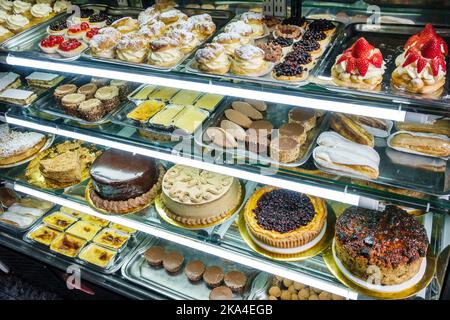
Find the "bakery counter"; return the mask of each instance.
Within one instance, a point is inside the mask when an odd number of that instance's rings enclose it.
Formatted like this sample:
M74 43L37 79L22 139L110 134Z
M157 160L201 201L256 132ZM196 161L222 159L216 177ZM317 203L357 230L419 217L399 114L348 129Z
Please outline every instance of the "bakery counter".
M230 175L261 183L310 193L324 198L372 208L380 208L385 203L395 203L404 207L414 209L417 213L430 211L446 213L449 209L449 202L444 199L448 191L448 162L437 158L428 158L402 152L386 147L386 138L376 138L375 151L380 156L379 177L375 180L346 173L330 171L326 169L318 170L319 164L313 155L313 150L320 132L330 130L329 115L318 119L316 128L308 133L308 139L304 144L307 148L301 148L293 163L285 163L275 162L267 155L263 161L244 161L239 157L230 157L228 152L215 153L216 149L213 145L202 140L202 136L196 134L194 138L174 141L161 141L155 138L154 131L144 131L138 125L130 125L123 120L133 109L124 109L115 116L116 121L87 126L83 123L76 123L71 119L41 112L39 108L22 109L14 107L9 110L6 117L10 125L33 129L53 135L86 141L105 147L120 149L172 162L185 164L217 172L225 172ZM278 109L269 105L268 111L263 114L277 126L287 122L289 108L282 112ZM22 174L14 169L0 170L0 174L11 181ZM229 108L230 102L225 102L220 112L208 122L211 127L216 125L213 120L220 123L224 108ZM334 134L324 135L320 135L319 143L326 143L336 138ZM222 123L233 123L222 120ZM318 146L319 150L326 147ZM169 139L174 138L168 134Z

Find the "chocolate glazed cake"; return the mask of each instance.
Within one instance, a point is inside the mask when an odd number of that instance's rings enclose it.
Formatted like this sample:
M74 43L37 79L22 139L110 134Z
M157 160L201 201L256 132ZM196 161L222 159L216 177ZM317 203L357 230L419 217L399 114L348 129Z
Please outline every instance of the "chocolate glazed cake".
M412 278L416 275L427 252L428 240L425 229L420 222L403 210L393 206L388 206L384 212L380 212L356 207L351 207L345 210L336 223L335 246L337 256L347 270L359 278L367 280L371 270L379 268L380 272L380 285L391 285L400 284Z
M162 166L158 167L153 159L139 155L133 155L127 152L112 149L106 151L95 160L90 170L90 174L92 179L92 188L90 192L91 199L96 207L115 213L124 213L137 207L144 205L153 199L161 188L162 175L164 170Z

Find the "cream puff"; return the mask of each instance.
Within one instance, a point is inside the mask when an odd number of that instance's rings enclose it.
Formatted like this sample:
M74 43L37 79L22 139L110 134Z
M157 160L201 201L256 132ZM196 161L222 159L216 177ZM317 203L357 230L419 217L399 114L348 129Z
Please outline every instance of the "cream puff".
M143 11L139 13L138 17L138 21L141 26L147 25L148 24L152 24L156 22L160 13L156 8L152 6Z
M253 12L249 11L250 12L246 12L241 15L241 20L252 27L253 30L252 37L255 38L263 36L266 32L266 30L264 20L264 16L260 13Z
M123 35L121 32L116 29L112 27L107 27L100 29L98 32L98 34L105 35L107 35L114 39L118 41Z
M200 42L198 39L192 32L180 30L175 30L175 31L168 32L166 36L170 38L175 39L179 42L181 52L185 54L189 53L190 52L195 49L199 44L200 46Z
M136 63L140 63L144 62L148 54L148 50L149 48L147 39L143 35L137 34L128 34L120 39L116 47L116 52L117 58L124 61Z
M202 41L208 38L216 31L216 27L215 23L211 21L206 20L204 21L198 22L194 25L194 29L191 31L200 39L198 40Z
M385 63L381 51L373 46L364 38L359 38L352 46L336 57L336 61L331 70L333 81L339 86L349 87L351 88L367 90L374 90L381 84L384 72L385 72Z
M220 33L220 34L215 37L214 36L213 42L222 45L225 49L226 53L230 56L233 56L236 49L243 45L242 41L242 37L237 33Z
M141 25L141 27L137 33L142 35L147 38L148 41L156 40L164 35L166 31L166 26L163 22L159 21L158 21L153 24L149 25Z
M180 45L177 40L166 37L161 37L161 38L154 40L150 42L150 52L148 56L148 64L161 67L169 67L174 65L183 58L183 54L180 49Z
M438 38L431 38L419 48L413 46L405 53L404 58L399 61L399 66L393 72L391 76L391 83L398 89L413 93L428 94L439 92L444 86L446 79L446 64L445 57L442 52L442 47Z
M140 26L139 22L137 20L130 17L124 17L122 18L117 20L112 23L111 26L112 27L116 29L123 34L127 34L139 30Z
M238 21L228 24L223 30L227 33L237 33L243 37L248 39L252 39L251 38L253 34L253 28L249 25L246 23L242 21Z
M264 72L268 70L269 65L265 59L265 52L261 49L255 46L251 45L246 45L240 47L236 49L234 54L231 60L231 67L230 69L231 73L238 75L246 75L261 76Z
M168 26L172 24L176 24L186 20L188 19L188 16L182 12L176 9L173 9L160 13L158 17L159 20L164 23Z
M93 36L89 43L90 47L90 52L92 56L103 58L111 59L115 59L115 51L118 41L112 36L108 34L98 34Z
M226 52L225 48L221 45L217 43L210 43L212 44L207 44L204 48L197 50L195 57L195 63L198 69L205 72L209 73L222 75L227 73L230 70L231 62Z

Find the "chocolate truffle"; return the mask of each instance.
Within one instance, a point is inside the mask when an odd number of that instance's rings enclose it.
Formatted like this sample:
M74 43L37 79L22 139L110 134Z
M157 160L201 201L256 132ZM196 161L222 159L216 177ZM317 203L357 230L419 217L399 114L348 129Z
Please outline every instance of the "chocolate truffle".
M149 265L153 267L161 267L162 265L163 259L165 255L165 249L159 246L154 246L145 251L144 256Z
M212 300L231 300L233 295L231 289L225 286L221 286L216 288L215 288L210 292L209 299Z
M244 291L246 283L247 283L247 277L243 272L237 271L230 271L225 275L224 280L225 285L230 288L233 292L240 293Z
M158 170L155 161L151 158L140 155L134 155L120 150L110 149L102 153L94 162L90 170L93 186L96 193L103 199L116 201L132 199L148 192L157 181L158 177Z
M189 280L194 282L199 281L202 279L203 274L205 270L205 266L203 262L198 260L192 260L186 265L185 269L185 273Z
M184 259L183 255L178 252L174 251L169 253L168 253L164 256L163 261L163 265L167 272L174 274L181 270L182 264L183 266Z
M218 287L221 285L224 278L224 274L223 270L219 267L215 266L211 266L206 268L204 273L203 275L203 279L209 287L216 288L214 287Z

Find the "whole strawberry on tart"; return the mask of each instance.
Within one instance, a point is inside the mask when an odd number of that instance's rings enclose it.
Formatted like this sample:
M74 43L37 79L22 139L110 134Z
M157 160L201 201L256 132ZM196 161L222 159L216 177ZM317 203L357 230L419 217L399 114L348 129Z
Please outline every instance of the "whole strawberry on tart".
M445 60L448 55L448 47L444 40L435 31L431 24L427 24L423 30L409 38L404 47L406 51L396 58L396 62L397 68L393 71L391 81L394 87L398 89L413 93L426 94L439 93L442 91L446 78L446 62Z
M345 50L342 54L337 56L336 61L331 70L333 81L339 86L349 87L351 88L367 90L372 90L376 88L381 84L384 72L385 72L385 63L381 51L369 43L365 38L361 37L349 48Z

